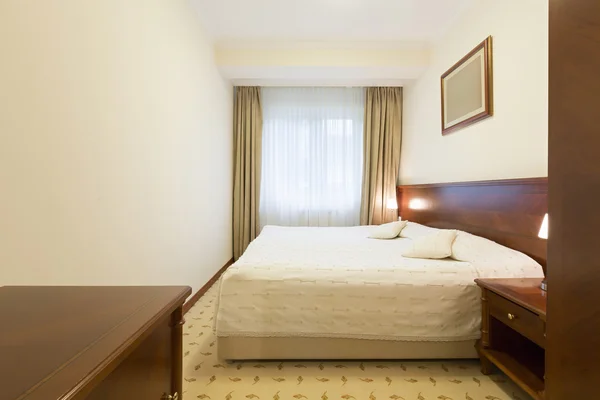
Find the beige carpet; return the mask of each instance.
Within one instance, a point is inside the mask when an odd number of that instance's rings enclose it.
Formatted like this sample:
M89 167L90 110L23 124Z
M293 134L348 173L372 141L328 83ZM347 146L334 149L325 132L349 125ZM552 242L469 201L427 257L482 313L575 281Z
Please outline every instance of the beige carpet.
M215 337L212 332L216 287L212 287L197 303L186 316L184 332L184 399L213 399L236 400L249 399L272 400L331 400L335 399L352 400L384 400L528 400L532 399L502 374L487 376L481 374L478 361L448 361L348 362L301 362L295 361L273 362L238 362L229 364L217 359Z

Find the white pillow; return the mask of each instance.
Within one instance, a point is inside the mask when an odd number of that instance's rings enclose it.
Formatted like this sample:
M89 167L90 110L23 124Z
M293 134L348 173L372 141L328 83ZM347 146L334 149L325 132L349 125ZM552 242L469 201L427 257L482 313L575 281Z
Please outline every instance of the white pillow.
M456 238L453 244L452 253L452 258L460 261L464 261L473 263L486 262L498 262L499 259L505 262L509 259L513 258L530 259L529 257L522 253L499 244L491 240L462 231L458 231Z
M402 252L402 256L412 258L439 259L447 258L452 255L452 244L456 237L458 231L452 230L437 230L439 231L432 234L414 239L410 246Z
M430 227L409 221L405 228L401 232L400 236L405 238L416 239L424 236L428 236L441 230L439 229Z
M498 257L504 253L510 252L511 250L497 243L485 238L462 231L458 231L457 236L453 244L452 253L452 257L458 261L473 262L490 261Z
M373 229L373 230L369 236L369 238L380 239L392 239L397 237L406 225L408 221L396 221L380 225Z
M452 246L452 258L459 261L470 262L477 270L480 278L493 277L501 278L522 277L543 277L543 271L540 265L528 256L518 251L514 250L482 237L478 236L459 230Z

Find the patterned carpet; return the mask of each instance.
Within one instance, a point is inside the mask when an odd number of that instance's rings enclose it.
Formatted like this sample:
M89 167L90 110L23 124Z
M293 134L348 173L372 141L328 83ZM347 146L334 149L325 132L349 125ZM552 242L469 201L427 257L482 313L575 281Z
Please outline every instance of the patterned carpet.
M283 362L242 362L228 363L217 359L215 337L212 332L216 289L214 285L196 304L186 316L184 332L184 399L239 400L247 399L272 400L338 400L381 400L385 399L400 400L528 400L532 399L502 374L486 376L481 374L477 360L459 361L446 361L350 362L344 361L322 362L287 361Z

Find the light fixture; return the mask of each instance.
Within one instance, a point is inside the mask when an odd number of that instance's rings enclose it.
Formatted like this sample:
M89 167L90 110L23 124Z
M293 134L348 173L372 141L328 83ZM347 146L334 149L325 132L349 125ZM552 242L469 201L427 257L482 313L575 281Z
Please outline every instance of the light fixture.
M548 214L546 213L543 219L538 235L538 237L544 239L548 239L549 222L548 221ZM542 290L546 291L547 289L547 283L546 278L544 278L540 286Z
M409 201L409 203L408 207L413 210L424 210L430 207L428 203L425 199L419 198L414 198Z
M398 206L396 198L389 198L387 201L387 209L392 210L397 210L398 208Z
M543 239L548 239L548 214L546 213L544 217L539 231L538 236Z
M391 219L395 221L396 216L398 213L398 206L397 199L395 198L388 198L387 202L386 207L388 211L388 214L392 214L395 216ZM400 216L398 216L398 220L401 220Z

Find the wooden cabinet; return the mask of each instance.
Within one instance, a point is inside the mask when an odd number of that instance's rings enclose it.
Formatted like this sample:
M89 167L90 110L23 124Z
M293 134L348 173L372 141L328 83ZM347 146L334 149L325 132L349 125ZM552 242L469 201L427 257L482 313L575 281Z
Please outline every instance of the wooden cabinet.
M72 400L78 399L98 400L165 399L177 393L181 400L182 380L182 305L192 290L188 287L2 287L0 291L0 385L0 400Z
M549 130L548 153L549 195L548 199L549 227L547 277L549 285L547 339L548 350L546 367L547 385L548 400L600 399L600 366L600 265L598 228L600 224L600 126L598 118L600 106L600 0L549 0Z
M531 340L540 346L545 348L545 323L539 315L530 311L526 308L510 301L501 296L496 294L492 291L488 290L486 293L490 316L496 319L520 334Z
M540 400L545 399L545 386L546 304L546 293L540 289L541 279L476 279L482 291L482 338L477 344L477 348L482 364L482 373L487 374L491 373L494 365L504 372L535 399Z

